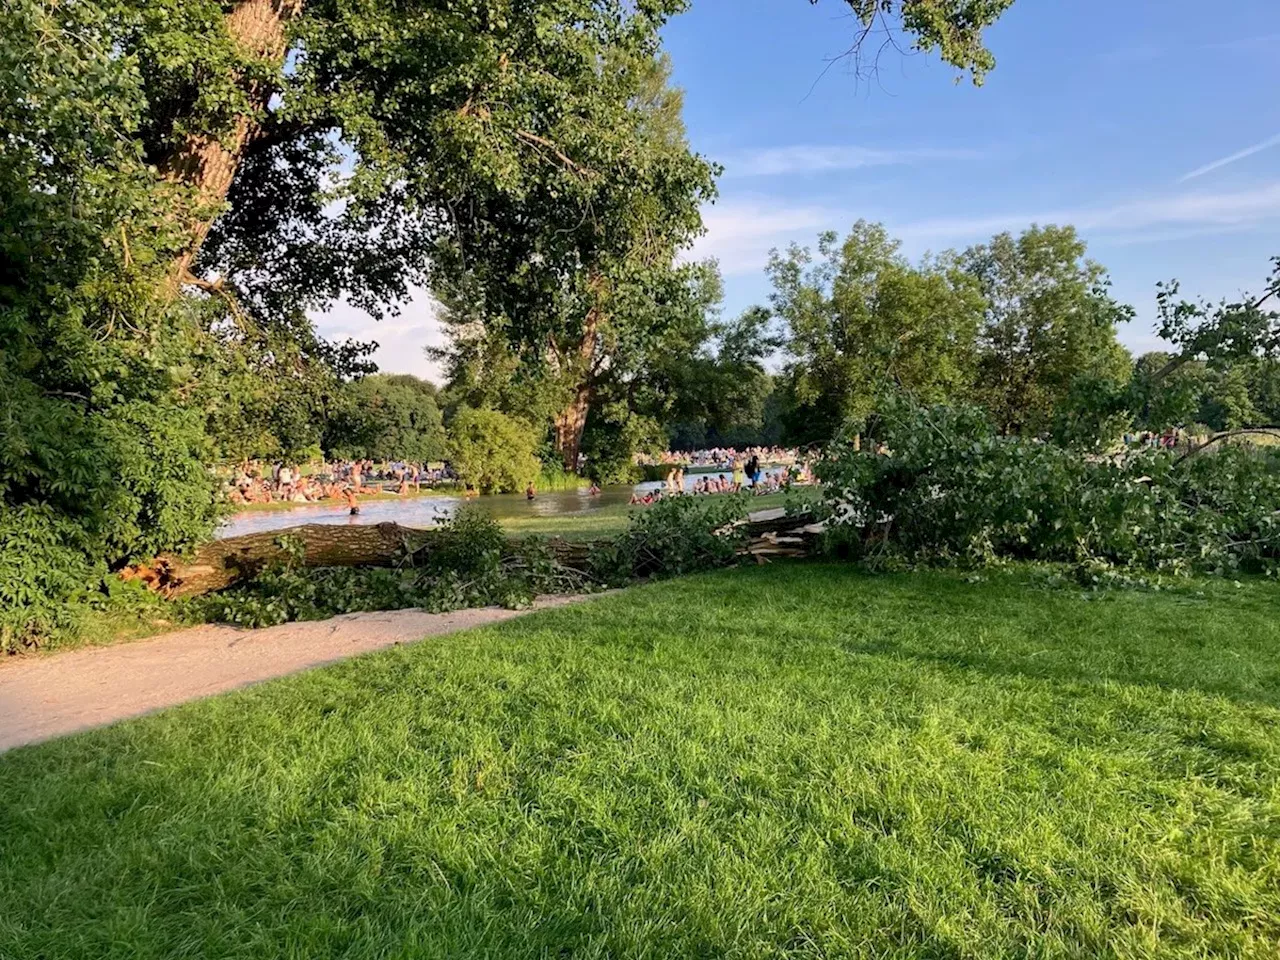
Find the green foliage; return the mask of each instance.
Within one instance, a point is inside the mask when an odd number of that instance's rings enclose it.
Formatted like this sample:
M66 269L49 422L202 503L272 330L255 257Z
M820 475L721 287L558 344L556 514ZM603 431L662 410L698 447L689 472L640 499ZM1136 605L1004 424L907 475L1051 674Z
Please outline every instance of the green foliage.
M0 653L8 653L74 626L71 612L66 601L104 571L102 566L93 564L83 543L84 531L80 525L47 506L30 505L0 512Z
M911 265L899 252L900 242L891 239L881 225L859 221L843 242L831 231L820 236L817 255L794 244L784 255L775 251L769 264L773 309L786 325L788 365L785 376L796 406L791 419L806 432L793 434L797 442L812 442L833 436L847 419L867 417L886 393L904 389L931 403L968 395L974 376L974 343L984 305L975 280L960 269L953 254Z
M1215 304L1178 300L1179 287L1176 281L1160 285L1157 301L1160 318L1158 334L1172 349L1139 357L1126 404L1139 426L1156 431L1198 420L1220 431L1280 422L1280 311L1266 308L1280 293L1280 258L1276 258L1274 271L1261 296L1245 295L1240 300Z
M845 56L854 56L859 75L874 75L883 46L874 53L870 64L864 61L863 45L873 32L890 34L899 29L905 33L914 49L925 52L935 52L947 63L968 74L975 85L982 85L986 74L997 65L994 56L983 44L983 31L994 24L1012 5L1015 0L931 0L927 3L908 0L844 0L860 23L853 46Z
M625 402L614 402L598 408L584 435L583 449L587 457L586 471L593 481L601 485L619 485L637 482L642 477L633 460L635 452L654 452L665 448L665 436L658 421L651 417L635 413Z
M1109 280L1102 265L1085 259L1086 247L1072 227L1033 226L1017 237L1007 233L994 237L989 244L973 247L963 254L963 268L978 280L986 304L977 353L977 397L1002 432L1042 436L1050 431L1059 412L1068 406L1079 380L1086 381L1088 394L1101 389L1119 392L1129 378L1131 362L1116 338L1116 325L1132 317L1132 309L1116 302L1109 294Z
M456 236L436 249L432 276L433 292L446 308L442 318L452 333L445 358L452 386L469 406L488 404L522 416L563 420L554 439L565 469L576 470L583 431L595 409L621 404L637 415L661 419L672 396L667 368L678 358L689 357L707 338L706 311L719 297L719 281L710 265L681 263L678 256L702 230L701 206L714 197L716 168L689 148L680 117L681 95L669 85L669 64L656 54L655 36L604 53L590 76L564 77L565 95L573 105L547 135L559 152L524 180L518 204L505 184L479 191L467 205L450 205L458 226ZM620 423L616 411L605 418Z
M437 461L445 458L445 435L434 385L411 375L378 374L343 384L325 427L323 446L333 457L420 462Z
M462 484L485 493L520 492L539 475L539 465L534 453L537 442L533 429L525 422L494 410L463 408L458 411L450 425L448 449L450 463Z
M541 593L581 592L593 586L588 578L557 563L542 541L532 539L510 544L496 520L479 508L463 509L438 529L428 532L424 545L407 554L398 568L308 568L302 565L301 545L282 536L285 560L266 566L249 579L226 590L186 602L184 612L187 619L260 627L302 620L316 620L353 612L418 608L436 612L494 605L515 608L529 605Z
M746 518L751 499L746 494L709 497L667 497L632 515L627 531L610 543L598 545L592 557L594 571L603 581L621 584L637 577L660 577L677 576L736 563L739 548L746 539L741 526L732 526Z
M1196 571L1228 576L1243 572L1275 573L1280 567L1280 458L1230 448L1211 455L1179 459L1166 451L1149 450L1112 457L1092 457L1049 443L1001 435L980 409L973 407L925 407L904 400L886 406L866 429L872 438L859 451L847 440L832 445L818 469L832 526L831 548L867 556L931 562L986 562L1004 558L1125 565L1177 573Z

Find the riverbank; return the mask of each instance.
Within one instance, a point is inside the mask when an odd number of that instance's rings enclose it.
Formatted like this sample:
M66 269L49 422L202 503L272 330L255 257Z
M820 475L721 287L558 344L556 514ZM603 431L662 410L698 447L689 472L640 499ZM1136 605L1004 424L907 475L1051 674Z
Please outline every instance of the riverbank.
M18 658L52 656L80 648L105 646L157 637L190 628L191 624L182 620L179 611L157 598L153 602L139 605L124 604L108 609L83 609L78 614L79 628L75 633L60 637L55 648L26 651ZM497 517L502 529L512 536L556 537L578 543L617 536L625 531L632 515L647 508L622 501L602 504L592 499L592 509L583 512L543 514L533 512L523 499L509 498L521 512ZM751 499L751 510L760 511L804 502L817 495L813 488L798 488L792 492L764 495ZM314 522L324 519L314 507L300 509L284 527ZM331 522L342 522L345 516L341 512L331 517ZM496 498L480 498L475 501L480 504L493 503Z
M1271 958L1280 936L1280 843L1273 798L1280 793L1280 631L1277 584L1196 583L1168 592L1049 590L1021 571L868 576L847 565L798 564L739 569L643 586L592 603L360 658L0 757L0 955L17 960L47 956L493 956L1024 956L1180 956Z
M345 500L331 498L326 500L305 502L285 501L278 501L241 504L229 504L234 514L244 514L286 512L293 510L304 510L310 507L329 507L340 508L345 507ZM411 490L405 494L389 491L373 494L364 493L356 498L362 503L392 502L424 498L456 497L461 495L455 487L425 487L418 490Z

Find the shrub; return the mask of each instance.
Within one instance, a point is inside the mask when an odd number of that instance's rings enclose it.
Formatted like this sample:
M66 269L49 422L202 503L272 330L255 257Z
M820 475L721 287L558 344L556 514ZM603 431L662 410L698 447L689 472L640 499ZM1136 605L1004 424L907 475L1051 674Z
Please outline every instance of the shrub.
M602 545L593 556L593 569L601 579L611 583L623 583L634 577L656 577L675 576L729 565L737 559L739 548L745 540L745 534L734 522L746 519L750 497L744 494L710 497L677 497L664 499L632 515L627 531L608 544Z
M450 427L448 448L452 467L461 482L484 493L518 492L538 476L540 468L534 453L537 441L533 428L522 421L493 410L460 408Z
M866 430L867 440L859 450L849 439L833 442L819 468L830 527L827 548L860 556L894 556L910 561L985 561L1002 558L1132 565L1174 572L1276 572L1280 560L1280 458L1227 450L1182 460L1163 450L1145 450L1108 457L1092 457L1048 443L999 435L981 411L971 407L923 407L900 399L889 404Z
M190 619L259 627L301 620L315 620L352 612L420 608L435 612L494 605L516 608L530 604L540 593L579 592L592 586L588 577L559 565L544 543L535 541L509 542L492 516L477 508L463 510L427 538L425 545L406 555L397 568L307 568L301 565L301 546L281 537L285 560L265 567L252 578L225 591L186 602L185 613Z
M0 650L7 653L24 646L31 646L73 628L77 618L67 600L105 572L105 566L91 562L85 548L83 527L49 507L31 505L0 511Z

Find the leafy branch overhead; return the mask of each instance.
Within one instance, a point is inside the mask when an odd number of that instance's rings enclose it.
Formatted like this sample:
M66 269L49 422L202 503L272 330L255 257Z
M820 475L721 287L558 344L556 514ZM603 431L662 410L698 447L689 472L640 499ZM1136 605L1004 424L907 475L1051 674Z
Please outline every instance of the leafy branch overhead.
M947 63L968 74L975 85L980 85L996 64L995 56L985 46L984 31L996 23L1013 4L1015 0L844 0L859 24L853 43L843 56L854 60L856 73L863 75L874 72L885 49L900 51L905 47L923 52L935 52ZM808 0L813 5L821 0Z

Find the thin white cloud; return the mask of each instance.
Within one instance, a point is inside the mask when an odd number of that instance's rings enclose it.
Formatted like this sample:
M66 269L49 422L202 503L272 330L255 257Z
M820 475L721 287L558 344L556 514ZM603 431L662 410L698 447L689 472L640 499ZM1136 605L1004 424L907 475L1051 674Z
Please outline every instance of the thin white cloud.
M372 357L381 371L392 373L410 373L439 383L443 382L440 367L426 356L425 347L444 345L444 333L436 317L436 303L425 289L415 288L398 315L378 321L364 311L344 302L337 303L330 310L311 316L320 333L327 338L339 340L349 338L364 342L375 341L379 345Z
M761 148L728 155L724 160L726 176L760 177L802 173L816 173L878 167L909 165L922 162L978 159L984 155L979 151L955 148L916 148L894 149L871 148L853 145L791 145L783 147Z
M726 276L757 272L766 265L770 249L784 246L793 240L810 241L815 233L823 229L847 226L838 221L833 222L834 213L831 209L813 205L791 205L772 198L754 198L738 201L724 201L703 209L703 217L707 232L695 244L689 256L693 259L714 258L719 261L721 272Z
M1265 140L1225 157L1221 158L1194 170L1181 177L1179 183L1194 179L1268 149L1280 145L1280 133Z
M1272 52L1276 46L1280 44L1280 31L1266 34L1259 34L1226 41L1211 43L1204 45L1204 49L1232 52L1248 52L1259 51Z
M1032 223L1071 224L1091 235L1121 234L1131 238L1144 231L1174 226L1195 227L1241 228L1280 219L1280 181L1250 189L1230 192L1178 194L1123 202L1108 206L1051 209L968 218L954 218L919 221L897 227L894 232L905 239L935 242L953 242L985 237L997 232L1020 229Z

